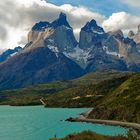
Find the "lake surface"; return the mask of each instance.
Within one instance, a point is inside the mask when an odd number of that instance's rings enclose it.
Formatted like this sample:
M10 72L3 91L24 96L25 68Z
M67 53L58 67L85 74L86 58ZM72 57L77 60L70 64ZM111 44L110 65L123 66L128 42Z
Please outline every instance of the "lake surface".
M0 106L0 140L49 140L50 137L51 139L55 135L60 138L65 136L68 134L76 132L80 132L84 130L91 130L98 133L102 134L111 135L125 134L127 133L127 129L121 127L113 126L108 126L96 124L78 123L74 123L62 121L63 120L70 117L77 117L80 113L88 111L90 109L63 109L49 108L45 108L42 106L19 107L1 106Z

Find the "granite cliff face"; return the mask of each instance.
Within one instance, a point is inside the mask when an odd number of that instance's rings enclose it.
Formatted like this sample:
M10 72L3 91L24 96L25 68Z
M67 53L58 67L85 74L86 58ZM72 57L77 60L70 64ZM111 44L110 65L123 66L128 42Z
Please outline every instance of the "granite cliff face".
M104 28L99 27L96 22L95 20L91 20L90 22L87 22L85 26L81 29L80 36L79 47L83 49L85 49L90 48L99 43L104 39L106 38L106 34L103 29Z
M44 22L40 22L34 25L31 31L29 32L28 37L28 42L31 43L30 48L33 47L44 46L44 45L48 47L49 48L54 51L56 49L58 50L56 51L64 52L64 51L66 52L71 50L76 47L78 43L77 42L74 36L72 27L70 26L68 22L65 14L64 13L60 13L59 18L52 22L53 23Z
M140 36L140 26L138 27L138 31L135 35L133 31L129 31L128 37L124 37L124 36L121 30L119 30L112 32L105 32L103 28L98 25L95 20L88 21L82 29L81 27L79 43L76 40L73 32L73 28L69 24L66 16L64 13L60 13L59 17L54 21L50 23L46 21L42 21L34 25L28 35L28 42L23 49L21 48L16 48L13 50L8 50L1 55L0 56L0 61L3 63L0 63L0 89L15 88L24 87L30 85L41 83L50 82L58 80L66 80L75 78L79 77L85 73L93 71L111 70L126 71L140 71Z

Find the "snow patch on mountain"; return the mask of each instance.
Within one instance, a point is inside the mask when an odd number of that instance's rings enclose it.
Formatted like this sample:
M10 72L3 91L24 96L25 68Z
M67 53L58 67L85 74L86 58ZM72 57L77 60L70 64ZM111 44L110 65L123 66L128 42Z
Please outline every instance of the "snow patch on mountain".
M109 51L108 48L109 47L103 46L103 50L107 53L105 54L116 56L120 58L122 56L120 54L114 51L113 53L113 51Z
M47 45L47 46L51 51L55 53L55 54L58 59L58 55L59 51L57 47L52 45Z
M98 34L104 34L104 32L100 31L98 31L92 30L93 33Z
M63 52L63 54L69 58L70 58L77 61L77 62L81 62L83 64L80 64L84 66L83 67L86 65L87 61L87 60L89 57L89 55L90 49L84 50L80 48L78 46L75 48L70 52Z
M57 47L56 46L48 45L46 46L53 52L58 53L59 51Z

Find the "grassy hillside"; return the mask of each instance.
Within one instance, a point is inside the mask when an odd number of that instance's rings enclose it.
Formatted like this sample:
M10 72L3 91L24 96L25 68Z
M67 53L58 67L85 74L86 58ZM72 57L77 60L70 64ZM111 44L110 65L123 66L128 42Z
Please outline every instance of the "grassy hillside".
M73 134L69 135L64 138L60 139L54 138L49 140L137 140L137 138L131 134L127 134L129 135L127 137L123 136L113 136L115 137L111 136L108 136L100 135L89 131L85 131L81 133Z
M123 82L129 77L125 75L121 76L119 76L111 79L102 81L97 84L93 83L87 84L89 85L82 85L66 89L57 93L58 94L53 94L48 96L46 102L47 106L54 107L94 107L97 101L101 99L108 94L108 93L113 91L114 90Z
M124 82L118 87L116 89L109 93L103 98L99 101L98 101L96 106L89 116L90 118L94 118L109 119L120 120L132 122L136 122L140 123L140 74L134 74L134 75Z
M109 92L113 90L124 81L129 78L131 74L126 73L114 72L98 72L94 73L90 73L80 78L74 80L68 81L60 81L51 83L32 86L26 88L13 90L1 91L0 92L0 104L21 105L36 105L41 104L40 99L41 98L43 98L45 102L46 102L48 107L92 107L98 99L99 99L103 96L104 96Z
M41 104L40 99L40 98L45 97L49 94L57 93L58 92L65 89L70 87L72 86L70 81L59 81L61 82L56 82L48 84L44 84L32 86L26 88L11 90L0 91L0 104L4 104L17 105L37 105Z

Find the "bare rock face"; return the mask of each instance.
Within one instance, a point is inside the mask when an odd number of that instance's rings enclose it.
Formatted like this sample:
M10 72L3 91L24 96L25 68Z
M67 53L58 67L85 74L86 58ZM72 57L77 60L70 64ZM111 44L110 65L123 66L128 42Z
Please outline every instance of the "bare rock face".
M109 32L110 35L115 37L116 38L120 39L121 41L124 37L123 32L121 30L117 30L115 31Z
M104 39L106 38L106 35L103 29L104 28L102 28L99 26L97 24L95 20L91 20L90 22L87 22L85 26L81 29L80 36L79 47L83 49L91 48L93 46L99 43Z
M136 35L134 36L134 40L136 43L140 43L140 25L138 25L138 29Z
M60 13L59 18L52 22L53 23L45 22L40 22L35 24L30 32L29 31L28 38L28 42L32 42L32 45L31 43L30 48L40 46L47 46L51 48L56 47L58 51L62 52L71 50L77 46L77 42L74 36L72 27L68 23L66 15L64 13Z

